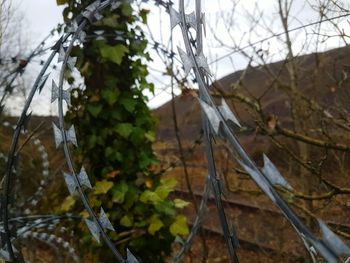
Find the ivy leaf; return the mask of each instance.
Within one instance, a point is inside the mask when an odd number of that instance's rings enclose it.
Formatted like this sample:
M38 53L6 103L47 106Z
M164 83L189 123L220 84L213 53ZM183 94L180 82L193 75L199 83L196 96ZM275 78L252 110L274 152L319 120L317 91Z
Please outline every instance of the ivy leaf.
M57 5L63 5L69 2L69 0L56 0Z
M161 201L156 203L155 206L156 211L162 214L167 215L172 217L176 215L176 211L173 203L169 201Z
M133 218L131 216L127 215L126 215L122 217L120 221L120 224L123 226L128 227L132 227L133 223Z
M89 218L90 215L89 214L86 210L83 210L83 211L79 213L82 218L84 219Z
M70 211L71 208L75 205L76 201L72 196L68 196L68 198L67 196L61 205L60 210L62 212L66 212Z
M144 9L142 9L139 14L142 19L143 23L147 24L147 17L150 12L150 10Z
M87 109L90 113L92 115L96 118L102 110L103 106L101 105L89 105L88 104Z
M129 98L123 98L120 100L120 104L122 104L127 111L131 113L134 111L136 104L137 106L137 101L133 99Z
M185 207L191 203L185 201L181 199L174 199L174 201L175 207L181 209Z
M140 199L141 202L146 203L150 202L154 204L155 204L162 201L162 199L154 192L147 190L141 194Z
M122 137L127 138L128 138L132 131L133 131L133 127L132 124L128 123L119 123L121 124L117 124L115 129Z
M146 139L150 142L154 142L155 140L155 133L153 131L149 131L146 133L145 134Z
M102 91L102 96L107 102L110 106L114 105L117 101L118 100L119 94L117 91L108 89L106 89Z
M131 4L126 4L122 5L122 14L125 16L131 16L132 14L133 9L132 8L130 5Z
M189 231L187 223L187 220L185 216L184 215L180 215L176 217L175 221L170 227L170 231L173 236L182 235L186 235L190 232Z
M170 192L174 191L173 190L172 188L169 188L165 186L160 186L156 188L155 193L163 200L167 198Z
M153 215L150 220L150 224L148 228L148 232L152 235L156 234L154 233L156 232L164 226L163 222L161 221L157 215Z
M120 65L125 54L129 53L129 49L126 46L119 44L115 46L113 46L103 45L100 49L101 56L105 59L109 61L113 62L118 65Z
M126 182L124 181L123 181L115 187L113 188L112 192L113 198L113 202L119 203L123 203L124 202L125 194L126 194L128 190L128 186Z
M96 182L96 184L94 188L94 194L98 195L99 194L105 194L113 187L113 183L105 180L101 181Z
M170 189L174 189L174 188L177 184L178 183L176 179L172 178L164 178L162 179L161 180L161 184L169 188Z
M161 184L160 186L156 188L155 192L163 201L169 194L169 193L173 191L175 186L176 186L177 182L175 179L171 178L161 179Z

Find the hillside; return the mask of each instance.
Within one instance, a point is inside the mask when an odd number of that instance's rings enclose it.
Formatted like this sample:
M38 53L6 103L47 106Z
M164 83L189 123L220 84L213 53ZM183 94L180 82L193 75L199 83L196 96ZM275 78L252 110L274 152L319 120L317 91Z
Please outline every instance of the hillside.
M347 75L350 71L350 47L344 47L317 54L311 54L298 57L296 60L300 74L298 79L300 90L308 97L317 101L321 104L331 107L336 103L349 112L350 107L349 100L350 93L349 88L350 81ZM281 82L288 82L289 80L284 60L276 63L269 64L263 67L249 67L246 72L242 71L238 71L228 75L217 81L213 84L212 91L218 88L226 94L235 93L231 86L240 80L246 88L245 93L249 93L256 97L259 97L265 94L261 101L262 109L271 114L276 115L283 124L287 125L290 120L290 111L285 93L279 89L275 88L275 78L270 76L269 71L275 74ZM180 96L175 99L176 111L178 121L181 133L185 139L190 139L191 135L200 130L200 110L197 101L193 96ZM158 134L158 139L163 140L174 138L173 125L171 115L171 102L169 102L154 110L154 114L159 120ZM251 123L252 119L245 106L239 103L234 103L232 107L242 123ZM243 79L240 79L244 73Z

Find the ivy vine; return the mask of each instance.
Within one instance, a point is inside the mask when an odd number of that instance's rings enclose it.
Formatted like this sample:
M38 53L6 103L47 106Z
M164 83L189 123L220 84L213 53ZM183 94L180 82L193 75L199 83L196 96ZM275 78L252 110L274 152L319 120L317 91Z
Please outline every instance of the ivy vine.
M147 22L148 9L135 8L125 0L116 10L106 12L103 19L91 25L87 32L87 39L82 46L75 46L72 55L78 58L77 67L84 80L84 88L78 87L76 79L71 75L65 76L68 82L77 87L73 92L72 105L67 114L67 120L75 125L79 140L78 158L75 162L84 164L95 186L90 200L96 211L102 204L117 232L111 237L120 252L128 248L144 262L164 262L166 256L171 255L171 246L176 236L189 234L186 217L177 211L188 204L180 199L170 200L169 195L174 189L177 180L162 177L153 168L157 161L151 145L155 139L155 120L146 104L147 98L144 94L145 90L154 92L154 85L146 80L148 73L146 62L151 59L146 49L148 43L140 25ZM67 23L92 1L56 0L58 4L66 4L63 14ZM86 228L82 225L81 230L84 234L83 242L86 247L95 247L94 254L99 261L110 262L112 256L100 249L98 244L92 240ZM63 210L79 209L73 198L68 197L62 205ZM103 32L104 37L96 38L96 32Z

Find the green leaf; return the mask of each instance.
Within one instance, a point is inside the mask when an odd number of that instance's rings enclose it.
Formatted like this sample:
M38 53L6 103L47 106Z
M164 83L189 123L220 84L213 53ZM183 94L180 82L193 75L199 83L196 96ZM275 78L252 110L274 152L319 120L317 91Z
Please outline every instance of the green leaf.
M163 222L161 221L157 215L153 215L150 220L150 224L148 228L148 232L152 235L156 234L154 233L156 232L164 226Z
M91 148L95 147L95 146L97 142L97 136L94 134L93 133L90 137L86 137L88 138L88 147Z
M113 62L118 65L120 65L125 54L129 53L129 49L126 46L119 44L115 46L113 46L103 45L100 49L101 56L105 59L109 61Z
M170 189L174 189L174 188L177 184L178 183L176 179L172 178L164 178L162 179L161 180L161 184L169 188Z
M144 9L142 9L139 14L142 19L143 23L145 23L146 25L147 21L147 16L150 12L150 10Z
M156 188L155 193L163 200L168 197L169 193L173 191L175 186L176 186L177 182L175 179L171 178L161 179L161 184L160 186Z
M76 201L72 196L68 196L68 198L67 196L61 205L60 210L62 212L66 212L70 211L71 208L75 205Z
M128 215L126 215L122 217L120 221L120 224L123 226L128 227L132 227L133 223L133 217Z
M149 132L145 133L145 136L148 141L153 142L155 141L155 133L152 131L147 131Z
M174 201L175 207L181 209L185 207L191 203L185 201L181 199L174 199Z
M165 186L160 186L156 188L155 193L163 200L167 198L170 192L174 191L173 190L172 188L169 188Z
M91 114L92 115L96 118L102 110L103 106L101 105L89 105L88 104L87 109Z
M154 204L162 201L162 199L154 192L147 190L141 194L140 199L141 202L146 203L150 202Z
M139 196L140 190L136 187L132 186L134 185L130 185L129 184L127 193L125 195L123 206L124 209L129 210L135 203L139 201Z
M129 98L123 98L120 100L120 104L122 104L127 111L131 113L134 111L136 104L137 106L137 101L133 99Z
M102 23L103 25L111 27L117 27L118 25L117 15L113 15L103 18Z
M113 202L119 203L123 203L124 201L125 196L128 190L128 186L126 182L124 181L122 181L122 182L112 189Z
M69 2L69 0L56 0L57 5L63 5Z
M102 91L102 95L103 99L105 99L110 106L114 105L117 101L119 96L119 92L116 90L105 89Z
M184 215L180 215L176 217L175 221L170 227L170 231L173 236L182 235L186 235L190 232L189 231L187 223L187 219Z
M123 15L128 17L132 15L132 10L133 12L132 6L131 8L130 4L123 4L122 7L122 13Z
M176 211L175 207L173 203L169 201L160 201L162 202L158 202L154 205L157 212L162 214L167 215L172 217L176 215Z
M108 182L110 181L102 180L104 181L100 181L96 182L96 184L94 188L94 194L98 195L99 194L106 194L113 186L113 182Z
M121 124L117 124L115 129L122 137L127 138L128 138L132 131L133 131L133 127L132 124L128 123L119 123Z

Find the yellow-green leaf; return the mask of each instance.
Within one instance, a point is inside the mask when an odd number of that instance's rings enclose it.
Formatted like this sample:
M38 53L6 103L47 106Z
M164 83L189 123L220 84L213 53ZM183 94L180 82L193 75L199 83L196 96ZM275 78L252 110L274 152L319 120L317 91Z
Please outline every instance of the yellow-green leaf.
M132 131L133 131L133 127L132 124L128 123L120 123L116 125L115 129L122 137L127 138L128 138Z
M174 199L174 201L175 207L181 209L185 207L191 203L185 201L181 199Z
M57 5L63 5L69 2L69 0L56 0Z
M155 133L152 131L147 131L149 132L145 133L145 136L148 141L153 142L155 141Z
M154 204L159 202L163 200L154 192L147 190L141 194L140 199L141 202L146 203L150 202Z
M169 193L173 191L175 186L176 186L177 182L175 179L171 178L161 179L161 185L156 188L155 192L163 201L169 194Z
M115 46L111 46L105 45L100 48L100 52L102 57L107 60L113 62L118 65L120 65L125 54L129 53L129 51L127 47L123 45L119 44Z
M169 189L168 187L164 186L160 186L156 188L155 193L163 200L165 200L168 196L171 191L173 191L173 189Z
M113 183L105 180L101 181L96 182L96 184L94 188L94 194L98 195L99 194L105 194L113 187Z
M67 196L69 197L66 197L62 204L60 208L61 212L66 212L70 211L70 209L74 206L76 201L72 196Z
M178 216L177 216L174 222L170 227L170 231L173 236L182 235L186 235L190 232L189 231L187 223L187 219L184 215L180 215Z
M127 227L131 227L133 224L133 218L130 216L126 215L122 217L120 221L120 224L123 226Z
M174 188L177 184L177 180L173 178L163 178L165 179L161 179L161 184L169 188L170 189L174 189Z
M164 226L163 222L161 221L157 215L153 215L150 220L150 224L148 228L148 232L152 235L153 235L160 229Z
M80 216L85 219L88 218L89 218L90 215L89 214L86 210L82 210L84 211L80 212Z

